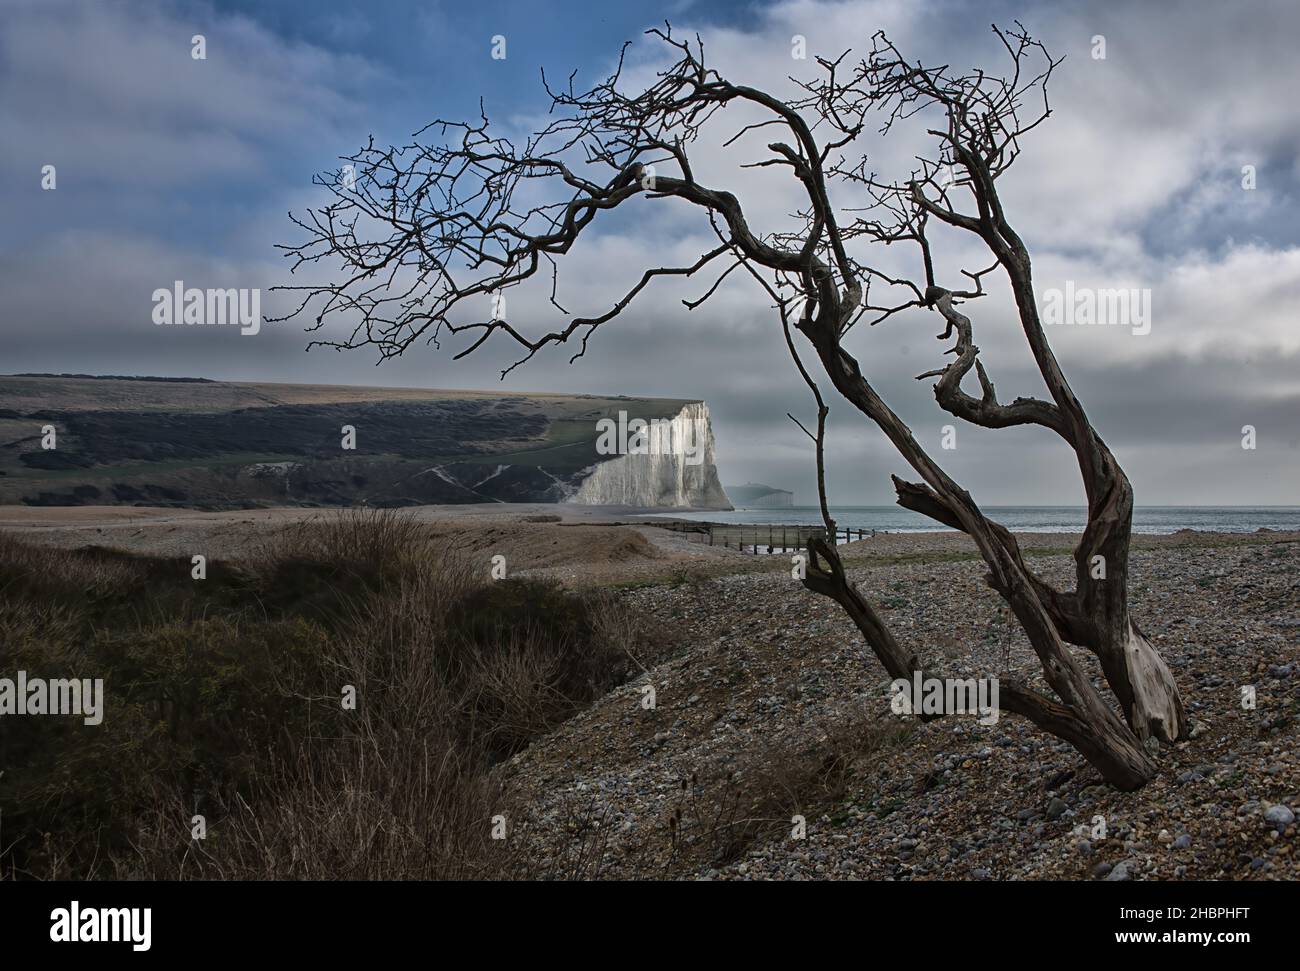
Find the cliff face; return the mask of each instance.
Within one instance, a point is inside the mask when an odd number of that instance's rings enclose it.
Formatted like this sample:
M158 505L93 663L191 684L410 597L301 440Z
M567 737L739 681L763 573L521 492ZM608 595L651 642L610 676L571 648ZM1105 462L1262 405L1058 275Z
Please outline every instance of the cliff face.
M582 480L577 490L567 501L582 504L651 507L691 507L705 509L732 509L731 504L720 482L715 463L714 439L707 405L702 402L687 403L673 418L652 424L646 431L639 451L634 444L629 454L619 454L596 464Z

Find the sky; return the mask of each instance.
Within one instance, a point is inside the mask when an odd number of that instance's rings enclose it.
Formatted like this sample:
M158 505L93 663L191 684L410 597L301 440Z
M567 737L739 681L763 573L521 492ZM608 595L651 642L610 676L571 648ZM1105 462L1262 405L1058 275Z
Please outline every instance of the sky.
M786 414L811 421L813 404L791 363L768 299L739 273L696 311L681 303L707 289L710 278L652 286L570 365L571 348L550 349L500 380L516 349L498 341L457 362L459 344L417 345L381 366L373 349L309 351L302 322L267 323L255 337L233 328L155 327L153 291L173 286L260 288L266 316L288 308L274 286L294 282L278 245L302 241L288 216L324 201L312 180L367 142L401 145L433 118L476 118L480 104L503 135L521 137L544 121L549 105L540 76L599 82L630 40L628 83L650 78L665 54L642 31L664 21L703 40L709 61L733 81L782 92L816 65L792 56L792 37L805 37L809 55L868 50L873 32L883 28L911 60L1003 69L989 24L1020 21L1063 62L1051 78L1052 117L1025 138L1022 155L999 184L1010 220L1030 247L1041 307L1054 291L1122 288L1150 294L1146 326L1049 326L1048 336L1075 391L1131 478L1139 505L1300 504L1300 51L1300 6L1291 1L1149 3L914 0L639 3L275 0L0 0L0 360L0 371L192 376L233 380L576 392L704 399L711 409L723 483L763 482L815 501L811 445ZM940 411L920 373L947 363L938 315L920 309L852 334L846 344L875 386L954 477L985 505L1083 503L1073 458L1054 434L1038 429L978 430ZM575 314L601 313L650 266L697 256L713 246L702 213L676 200L641 200L627 212L599 222L560 264L560 301ZM892 503L891 474L909 471L875 427L829 389L828 478L832 504ZM736 190L755 229L779 228L798 198L788 173L737 167L763 156L763 137L721 147L747 117L739 109L695 146L702 181ZM1029 357L1004 281L991 281L987 298L965 304L983 360L1003 399L1046 393ZM865 140L873 168L894 179L908 176L916 132ZM990 262L970 238L941 238L940 283L960 289L959 269ZM536 289L511 297L511 312L535 334L565 323ZM917 271L895 246L879 265ZM955 448L943 449L944 425L956 425ZM492 57L495 37L505 37L505 58ZM1243 427L1253 427L1255 448L1243 448Z

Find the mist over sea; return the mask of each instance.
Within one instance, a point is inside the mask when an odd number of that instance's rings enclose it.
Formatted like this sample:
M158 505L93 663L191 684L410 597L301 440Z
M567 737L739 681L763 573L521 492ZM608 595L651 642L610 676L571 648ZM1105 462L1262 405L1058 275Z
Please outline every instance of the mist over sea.
M1252 532L1259 529L1300 530L1300 506L1235 507L1231 506L1139 506L1134 509L1134 533L1166 534L1185 529L1220 532ZM1081 533L1086 521L1086 509L1081 506L984 506L984 510L991 518L1016 532ZM928 518L896 506L831 506L831 513L839 527L890 532L934 532L948 529ZM739 508L730 512L707 512L662 514L675 518L739 524L821 525L820 509L809 506L794 506L783 508Z

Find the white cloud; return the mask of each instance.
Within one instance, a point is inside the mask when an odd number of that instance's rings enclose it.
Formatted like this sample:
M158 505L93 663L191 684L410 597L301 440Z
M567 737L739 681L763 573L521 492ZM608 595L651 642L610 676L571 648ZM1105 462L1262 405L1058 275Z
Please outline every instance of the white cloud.
M171 8L116 2L81 3L49 0L9 5L0 37L0 125L7 133L0 145L0 157L10 172L33 171L48 162L77 173L77 178L102 190L104 186L156 187L172 183L196 183L210 176L255 176L261 155L359 114L347 87L375 74L362 60L280 40L246 17L217 17L200 7L189 17ZM206 60L191 57L191 38L198 33L206 39ZM76 185L70 176L61 181L70 189Z

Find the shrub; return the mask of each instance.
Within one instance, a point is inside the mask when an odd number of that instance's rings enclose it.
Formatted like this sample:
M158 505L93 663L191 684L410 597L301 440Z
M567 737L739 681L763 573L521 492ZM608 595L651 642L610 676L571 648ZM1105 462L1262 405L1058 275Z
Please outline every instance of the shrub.
M528 580L491 581L455 556L436 549L416 519L394 511L360 511L315 521L274 534L244 563L209 562L207 581L192 581L188 559L142 557L103 549L57 550L32 546L0 533L0 674L105 679L105 718L99 727L70 718L6 718L0 748L0 875L76 878L414 878L519 875L528 864L489 838L491 816L514 812L494 767L629 675L643 639L638 622L607 596L571 594L554 585ZM207 839L191 841L191 816L205 815ZM354 711L341 706L345 684L357 691Z

